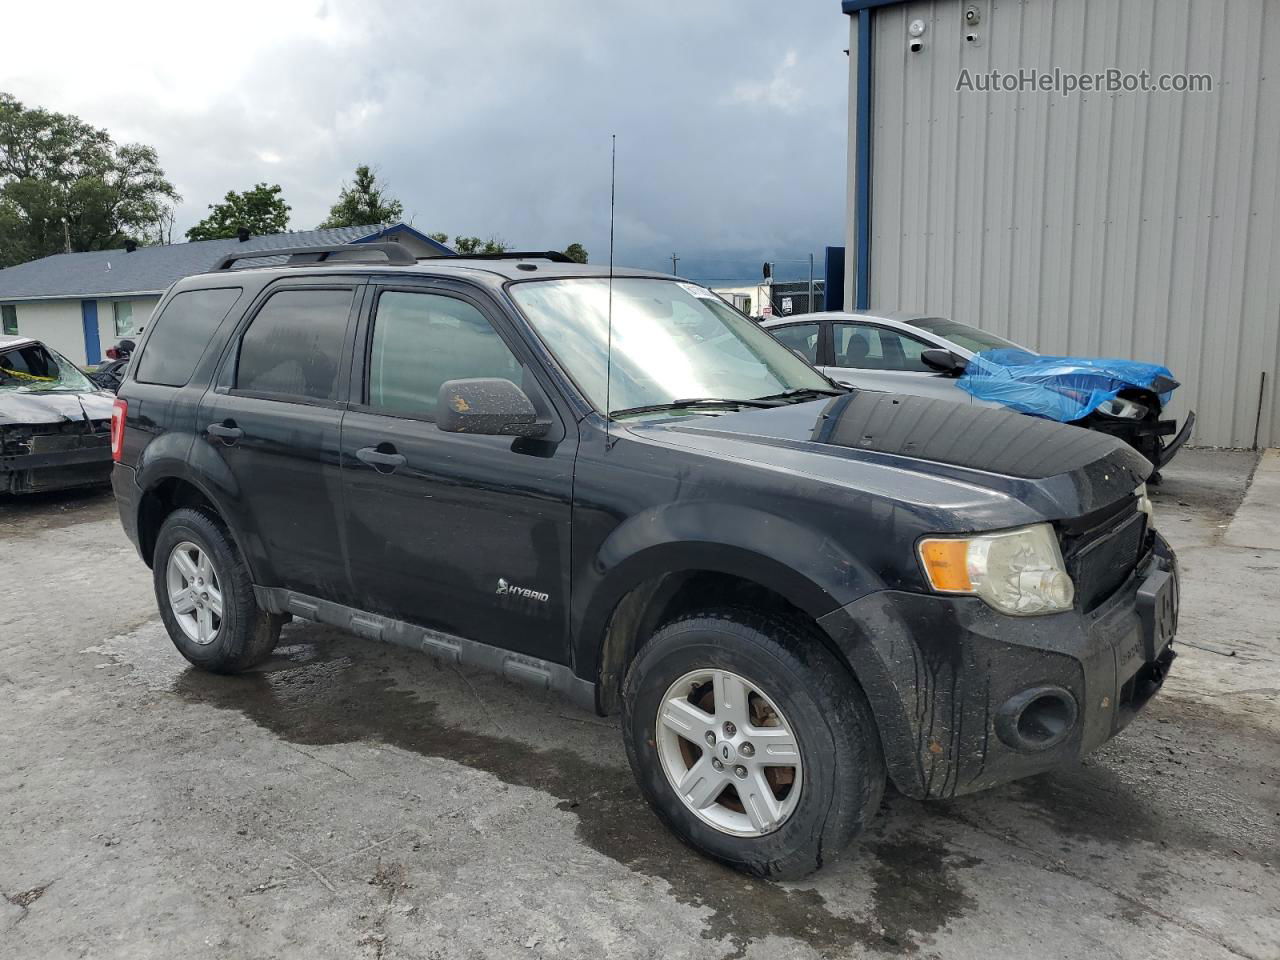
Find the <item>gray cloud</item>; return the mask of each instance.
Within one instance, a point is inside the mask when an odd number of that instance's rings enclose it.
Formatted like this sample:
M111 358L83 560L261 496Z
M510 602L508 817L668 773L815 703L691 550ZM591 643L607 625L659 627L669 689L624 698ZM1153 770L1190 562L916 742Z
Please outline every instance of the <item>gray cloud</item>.
M401 3L384 2L272 5L204 7L126 7L72 29L89 50L119 49L144 28L143 52L118 70L74 57L0 63L0 85L26 101L73 112L123 138L153 143L184 196L178 227L190 226L223 193L263 180L282 183L298 229L316 225L357 162L375 164L421 229L500 236L523 247L585 243L596 261L607 255L609 136L618 134L618 261L657 266L674 249L706 273L751 274L763 256L803 256L842 241L846 134L847 21L834 0L801 3L729 2L618 4L578 2L502 3ZM26 12L20 28L36 46L56 33L59 7Z

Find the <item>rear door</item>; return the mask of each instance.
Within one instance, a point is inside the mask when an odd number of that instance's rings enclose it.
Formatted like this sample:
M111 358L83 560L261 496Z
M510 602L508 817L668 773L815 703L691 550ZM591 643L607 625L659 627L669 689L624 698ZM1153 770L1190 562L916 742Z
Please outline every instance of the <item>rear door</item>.
M258 579L266 586L278 586L346 603L351 593L341 545L341 481L339 444L360 280L300 279L274 283L260 296L236 332L224 356L215 386L204 395L199 409L195 455L217 465L216 470Z
M459 282L371 286L366 319L362 320L350 408L343 422L341 448L347 539L358 606L371 612L560 663L568 661L569 541L573 470L577 444L576 424L551 402L554 395L501 310L481 292ZM521 386L553 426L545 441L441 432L435 424L436 396L443 381L473 377L503 377Z

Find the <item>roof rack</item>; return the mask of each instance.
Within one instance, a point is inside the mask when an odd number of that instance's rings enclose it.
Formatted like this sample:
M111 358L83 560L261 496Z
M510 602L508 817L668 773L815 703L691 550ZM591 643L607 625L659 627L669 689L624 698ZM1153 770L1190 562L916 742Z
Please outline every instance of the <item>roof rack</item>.
M559 251L549 250L545 251L506 251L494 253L460 254L455 255L460 259L479 260L509 260L532 259L543 259L558 263L574 263L578 262Z
M219 258L212 268L211 272L230 270L237 261L284 257L289 257L284 266L296 266L331 262L354 263L372 263L401 266L415 265L417 261L412 252L403 244L388 241L301 247L293 247L239 251ZM366 254L381 254L381 257L371 257Z

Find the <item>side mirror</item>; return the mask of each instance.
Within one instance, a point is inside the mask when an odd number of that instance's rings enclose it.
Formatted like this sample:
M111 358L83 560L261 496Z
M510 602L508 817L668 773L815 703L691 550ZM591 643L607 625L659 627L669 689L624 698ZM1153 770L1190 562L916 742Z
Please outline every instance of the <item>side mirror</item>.
M921 360L929 367L951 377L958 377L963 374L967 366L967 361L963 358L949 350L937 348L923 350Z
M447 432L534 438L542 437L549 431L549 423L538 421L536 409L527 395L510 380L498 378L473 378L445 381L438 391L436 422L439 429Z

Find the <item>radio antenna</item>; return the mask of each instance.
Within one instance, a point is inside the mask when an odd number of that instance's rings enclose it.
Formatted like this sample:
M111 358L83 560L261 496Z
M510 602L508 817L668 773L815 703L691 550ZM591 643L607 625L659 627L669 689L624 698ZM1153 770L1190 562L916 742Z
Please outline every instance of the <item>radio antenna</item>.
M616 191L616 134L611 134L611 171L609 245L609 264L607 306L606 388L605 407L605 445L606 451L610 449L612 444L610 432L611 416L611 363L612 341L612 290L614 267L614 218Z

